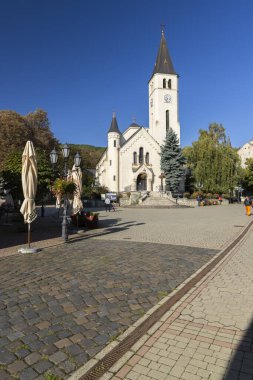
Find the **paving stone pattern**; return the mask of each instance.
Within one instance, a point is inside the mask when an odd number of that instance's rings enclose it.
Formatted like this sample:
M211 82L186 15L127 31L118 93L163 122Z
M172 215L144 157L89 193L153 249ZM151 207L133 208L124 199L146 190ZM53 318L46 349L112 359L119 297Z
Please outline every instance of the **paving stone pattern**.
M210 259L218 251L214 250L161 244L89 239L74 243L55 247L33 255L13 256L0 260L0 332L0 379L5 380L14 378L23 380L36 379L44 379L45 374L54 374L63 379L67 379L70 374L86 362L140 317L169 292Z
M122 380L123 379L132 380L136 379L141 380L181 380L253 380L253 284L252 280L253 264L253 228L237 249L200 284L175 305L168 315L163 317L156 331L147 334L147 338L143 345L139 346L130 359L118 370L107 373L102 379Z

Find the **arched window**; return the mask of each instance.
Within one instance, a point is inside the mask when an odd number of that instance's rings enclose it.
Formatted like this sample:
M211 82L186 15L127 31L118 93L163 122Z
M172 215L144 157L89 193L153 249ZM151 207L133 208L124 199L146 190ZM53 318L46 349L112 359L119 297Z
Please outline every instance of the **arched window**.
M136 164L137 164L137 154L135 151L133 154L133 163Z
M168 133L169 129L169 110L166 110L166 135Z
M147 151L145 159L146 164L149 164L149 154Z
M168 88L171 89L171 79L169 79L168 82Z
M166 79L164 77L163 82L163 88L166 88Z
M143 147L139 148L139 163L142 164L143 162L143 148L141 148Z

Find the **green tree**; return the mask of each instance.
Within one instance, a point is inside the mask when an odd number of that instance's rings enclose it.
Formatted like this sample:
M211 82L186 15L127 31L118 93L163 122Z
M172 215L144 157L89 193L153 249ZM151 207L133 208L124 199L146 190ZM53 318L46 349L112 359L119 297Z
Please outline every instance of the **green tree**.
M23 150L19 149L20 150L10 153L5 163L5 169L2 173L2 176L6 184L5 187L11 189L12 195L15 200L23 199L22 180L21 176L22 172L22 156ZM50 160L46 152L45 152L40 148L36 149L36 154L38 173L38 180L36 196L37 201L42 201L43 199L49 192L48 186L49 184L52 171L51 166Z
M187 159L187 165L195 179L195 184L196 190L200 188L206 192L221 193L231 193L236 185L238 184L240 172L240 160L236 150L232 147L229 139L227 139L224 127L220 124L215 123L210 125L207 131L203 130L199 130L199 137L198 141L194 142L191 147L185 148L184 153Z
M0 111L0 172L6 169L6 163L13 152L23 150L27 141L30 140L33 142L35 149L39 148L48 154L53 147L57 147L59 144L51 131L47 114L45 111L39 109L34 112L30 113L26 116L23 116L14 111Z
M169 129L164 144L161 148L161 170L164 172L166 180L166 184L172 192L178 192L179 185L182 178L185 172L185 168L186 158L182 155L182 151L179 145L179 141L177 136L175 132L171 129Z
M252 194L253 192L253 158L250 158L246 160L246 166L243 170L242 186L247 194Z

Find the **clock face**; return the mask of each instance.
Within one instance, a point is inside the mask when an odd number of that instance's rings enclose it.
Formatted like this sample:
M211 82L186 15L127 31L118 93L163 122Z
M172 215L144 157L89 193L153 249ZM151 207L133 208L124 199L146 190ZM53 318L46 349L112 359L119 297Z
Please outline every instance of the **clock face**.
M166 94L164 96L164 102L166 103L170 103L172 99L171 96L172 95Z

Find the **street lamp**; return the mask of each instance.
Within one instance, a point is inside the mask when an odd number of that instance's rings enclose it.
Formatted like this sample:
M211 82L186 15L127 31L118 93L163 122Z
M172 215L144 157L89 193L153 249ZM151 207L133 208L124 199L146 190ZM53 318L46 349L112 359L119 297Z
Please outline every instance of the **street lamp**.
M74 162L76 167L79 167L81 162L81 155L77 152L74 157Z
M68 240L67 223L67 198L65 194L64 195L64 206L63 210L62 229L62 238L65 242ZM64 160L64 179L67 179L67 162L69 157L70 151L70 149L66 143L65 143L63 147L62 148L62 153ZM50 154L50 159L53 166L56 164L58 159L58 155L55 149L53 149ZM75 166L80 166L81 161L81 157L79 153L76 153L74 160Z

